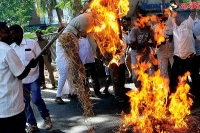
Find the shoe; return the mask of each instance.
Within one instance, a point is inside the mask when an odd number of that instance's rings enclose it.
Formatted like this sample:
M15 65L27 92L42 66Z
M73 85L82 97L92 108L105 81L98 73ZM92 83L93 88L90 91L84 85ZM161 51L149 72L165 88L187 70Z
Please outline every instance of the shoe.
M44 120L45 128L46 130L50 130L52 128L52 124L50 116L46 117Z
M41 89L45 89L46 87L46 85L44 83L41 88Z
M60 98L62 97L57 97L55 98L57 99L53 100L59 104L65 104L65 102Z
M28 130L27 128L27 133L33 133L39 130L37 126L33 125L29 125Z
M55 84L52 84L52 89L53 89L57 88Z

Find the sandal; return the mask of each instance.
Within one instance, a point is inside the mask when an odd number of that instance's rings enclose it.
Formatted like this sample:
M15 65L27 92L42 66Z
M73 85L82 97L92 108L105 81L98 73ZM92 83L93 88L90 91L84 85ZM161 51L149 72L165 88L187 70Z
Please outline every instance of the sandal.
M65 102L60 98L62 97L57 97L55 98L57 99L53 100L59 104L65 104Z

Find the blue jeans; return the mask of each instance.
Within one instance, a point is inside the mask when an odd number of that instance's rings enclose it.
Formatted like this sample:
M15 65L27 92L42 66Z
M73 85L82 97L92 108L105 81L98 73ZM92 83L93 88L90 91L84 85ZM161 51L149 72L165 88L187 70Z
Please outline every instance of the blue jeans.
M46 107L46 103L45 105L44 101L41 96L41 92L39 84L38 79L37 80L31 83L27 84L23 84L24 92L24 97L25 107L25 111L24 109L26 116L27 120L27 124L28 123L32 125L37 125L37 123L31 106L30 105L30 100L32 100L32 101L37 107L39 111L42 118L44 119L49 116L49 111Z

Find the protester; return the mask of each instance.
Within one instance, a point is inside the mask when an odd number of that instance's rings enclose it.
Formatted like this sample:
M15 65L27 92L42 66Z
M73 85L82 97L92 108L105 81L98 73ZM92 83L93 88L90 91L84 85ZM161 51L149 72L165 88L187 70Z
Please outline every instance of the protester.
M70 86L69 81L69 74L68 76L69 70L69 64L68 60L65 55L63 48L61 46L59 41L57 39L56 44L56 64L58 69L59 75L58 84L58 88L57 90L55 102L57 102L59 104L65 104L65 102L61 99L63 98L61 98L63 94L68 93L68 98L70 98L69 96L74 94L75 90L75 89ZM65 27L60 27L58 31L59 32Z
M165 38L165 41L161 42L162 43L158 45L156 50L156 54L158 59L158 66L160 70L161 74L161 76L169 79L168 68L168 62L169 62L171 67L169 68L171 69L173 62L174 49L174 45L173 41L170 37L172 36L172 26L170 22L172 18L168 13L164 13L166 12L167 12L167 9L164 9L164 12L163 14L158 14L157 17L157 24L153 27L154 33L154 34L158 34L162 35L163 34ZM157 41L156 39L155 42ZM165 27L164 25L165 23Z
M46 88L45 82L44 69L44 65L45 65L49 73L49 78L51 82L52 86L52 88L56 88L55 81L53 73L52 65L51 64L52 60L51 57L51 53L50 49L46 49L48 50L44 53L43 58L43 62L45 63L41 63L40 68L40 75L43 80L42 83L42 87L45 88ZM37 30L36 33L37 39L38 39L37 41L41 49L42 49L48 44L48 40L43 38L42 36L43 34L41 30Z
M129 41L128 37L126 33L122 32L122 38L123 44L120 45L124 48L123 49L122 52L120 53L122 53L118 62L120 64L113 63L109 65L109 67L111 78L113 85L114 93L115 97L118 101L119 102L124 102L126 99L126 94L125 94L128 90L129 89L125 88L125 78L126 80L125 72L126 68L125 61L125 55L127 47L127 45L131 44L129 42ZM123 28L127 28L129 27L125 27Z
M105 66L106 82L105 87L103 91L103 93L107 96L111 95L108 89L110 85L111 81L111 79L110 70L108 66Z
M197 58L196 56L197 61L196 59L196 61L198 65L198 69L197 67L198 70L200 67L200 11L197 11L197 15L194 21L193 34L194 32L195 42L195 49Z
M83 32L80 34L81 38L79 40L79 51L78 53L83 65L84 65L84 66L86 70L86 76L87 78L91 77L92 81L92 85L94 89L95 94L98 98L101 94L100 89L100 85L98 80L98 76L96 72L95 61L94 55L90 44L87 37L86 33ZM87 81L89 81L88 79Z
M27 61L26 67L22 64L19 58L15 52L7 43L10 42L9 34L9 30L5 22L0 22L0 57L1 55L0 62L0 69L1 67L0 75L1 79L0 80L0 86L1 90L0 91L0 133L26 133L25 129L26 125L26 117L24 111L24 107L25 105L23 99L23 91L22 82L21 80L27 76L30 71L30 69L35 67L37 64L37 60L36 62L33 58L29 63Z
M123 30L122 28L123 35L126 40L127 45L125 57L125 64L128 71L128 82L132 82L132 75L131 60L131 51L130 47L129 36L131 28L131 18L124 16L122 19L122 24Z
M195 59L196 54L194 44L193 30L195 14L196 12L192 10L193 11L187 10L183 10L185 11L177 11L176 13L175 22L176 24L173 30L174 48L174 62L172 68L170 80L170 92L172 93L176 91L176 86L177 88L179 80L178 78L179 76L183 76L187 71L189 71L191 75L190 76L192 80L192 86L190 92L198 98L200 98L199 95L200 94L199 89L199 75L197 67L198 67L196 60L195 62L196 57Z
M145 16L140 15L142 16L138 16L135 23L136 23L136 26L131 29L130 35L129 40L130 38L130 45L132 49L132 50L136 50L134 51L132 51L132 55L130 56L140 56L140 58L139 60L135 60L135 58L132 59L132 65L135 65L140 62L151 62L151 60L149 56L151 51L150 52L150 47L152 43L153 37L152 30L148 24L149 23L148 21L144 21L145 17ZM138 82L136 75L133 80L135 80L132 82L134 82L136 87L140 87L140 85L139 80ZM152 67L147 70L148 72L148 74L152 75L154 70Z
M34 69L33 67L27 77L22 80L24 91L25 92L24 95L25 109L24 109L26 114L27 122L29 125L28 132L30 132L30 133L38 130L37 124L33 111L31 107L30 100L36 105L39 111L41 116L44 120L45 125L45 129L48 130L52 128L51 117L50 119L49 111L46 106L43 99L42 100L40 86L38 81L39 73L39 69L38 64ZM31 59L34 58L40 54L41 50L38 43L34 40L32 39L28 39L23 37L23 29L18 25L14 25L10 26L10 33L14 43L11 44L11 46L15 51L20 59L22 63L22 64L26 66Z

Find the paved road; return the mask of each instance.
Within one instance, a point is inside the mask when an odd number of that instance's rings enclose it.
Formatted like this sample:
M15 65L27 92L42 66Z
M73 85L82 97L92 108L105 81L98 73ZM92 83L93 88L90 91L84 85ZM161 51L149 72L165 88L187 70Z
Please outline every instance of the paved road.
M63 100L67 102L66 104L62 105L60 105L54 102L55 96L56 94L56 90L50 89L46 89L42 90L42 95L47 107L50 111L50 115L52 120L53 125L53 129L51 131L47 131L43 129L43 119L41 118L36 106L32 106L34 107L35 115L38 123L38 127L41 129L36 133L49 133L47 132L56 133L107 133L111 133L116 132L121 122L119 120L121 117L120 113L123 111L128 112L129 104L127 103L120 103L115 99L113 95L108 97L102 96L101 98L89 97L92 99L93 105L94 117L88 118L87 119L82 116L83 112L83 111L80 104L77 99L68 99L66 95L65 97L64 95ZM108 90L113 94L113 88L111 85ZM126 88L127 87L133 86L130 84L126 84ZM90 91L93 91L92 87ZM102 87L101 92L103 88L104 87Z

